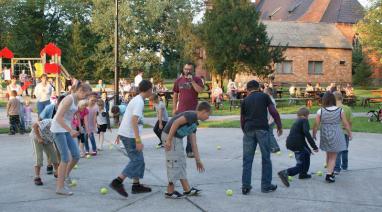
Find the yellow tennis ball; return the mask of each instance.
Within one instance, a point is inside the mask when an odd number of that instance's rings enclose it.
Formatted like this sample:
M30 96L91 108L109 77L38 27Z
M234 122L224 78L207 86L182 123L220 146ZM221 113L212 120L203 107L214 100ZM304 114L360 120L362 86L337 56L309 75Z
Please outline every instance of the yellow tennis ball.
M72 187L76 187L77 185L77 180L71 180L71 182L70 186Z
M289 155L288 155L291 159L293 157L293 153L289 153Z
M276 154L280 156L281 155L281 151L278 151Z
M104 187L103 186L100 190L100 194L105 195L108 193L108 189Z
M229 189L227 190L226 191L226 195L228 196L232 196L233 194L233 190Z
M91 159L91 155L87 155L86 157L87 159Z
M222 147L219 145L217 146L217 150L221 150Z
M72 168L74 169L78 169L78 165L77 164Z
M288 176L288 180L290 183L293 179L293 177L292 176Z
M321 171L317 171L316 175L319 176L323 176L323 172Z

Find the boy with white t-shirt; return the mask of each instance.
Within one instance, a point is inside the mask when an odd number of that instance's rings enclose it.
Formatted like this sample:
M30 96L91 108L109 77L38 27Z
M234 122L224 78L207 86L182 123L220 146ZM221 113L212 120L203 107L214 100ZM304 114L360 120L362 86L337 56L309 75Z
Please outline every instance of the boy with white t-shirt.
M151 188L145 186L139 183L139 179L142 179L144 175L145 165L143 154L143 145L140 137L143 127L143 120L144 100L152 95L152 83L147 80L143 80L139 85L139 94L131 100L127 107L119 128L118 132L119 138L122 142L125 148L130 161L126 166L120 175L111 182L110 187L124 197L128 197L128 193L124 190L123 182L126 177L133 179L132 194L141 193L151 192Z

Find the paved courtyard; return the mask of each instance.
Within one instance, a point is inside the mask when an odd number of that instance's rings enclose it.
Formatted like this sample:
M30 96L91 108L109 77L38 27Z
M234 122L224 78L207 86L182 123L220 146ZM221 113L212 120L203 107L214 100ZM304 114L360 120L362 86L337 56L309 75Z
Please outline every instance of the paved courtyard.
M282 149L282 155L272 155L273 163L273 182L279 186L276 192L268 194L261 193L259 188L260 184L261 157L259 153L255 157L253 173L253 192L248 196L241 195L242 133L240 129L199 129L198 134L198 143L203 161L207 171L201 174L197 173L194 160L188 160L188 176L191 184L204 191L200 197L192 197L180 200L170 200L164 198L166 178L163 149L155 149L157 139L150 129L145 129L143 139L145 146L146 171L143 183L152 186L154 192L147 194L134 195L130 194L130 185L128 180L125 184L130 195L128 199L124 199L110 189L108 195L101 195L98 190L102 187L107 187L110 181L121 171L128 160L123 151L116 146L111 149L106 145L104 150L97 156L90 159L80 159L79 168L73 171L72 177L78 180L78 185L73 189L75 193L72 197L61 197L54 193L55 181L54 176L42 175L44 186L40 187L35 186L33 182L33 166L32 147L28 136L20 136L10 137L6 135L0 135L0 187L2 191L0 195L0 211L67 211L71 212L80 211L182 211L236 211L382 211L382 189L380 185L382 177L382 135L374 134L355 133L350 145L349 171L338 176L336 184L328 184L324 182L324 177L315 176L310 180L292 180L290 188L285 188L281 183L276 174L280 170L293 165L295 161L288 157L288 153L284 146L287 130L280 139L280 145ZM311 172L324 171L324 153L320 152L312 157ZM232 189L234 194L230 197L225 194L225 189ZM116 134L109 134L107 141L114 140ZM217 145L221 146L222 150L217 150Z

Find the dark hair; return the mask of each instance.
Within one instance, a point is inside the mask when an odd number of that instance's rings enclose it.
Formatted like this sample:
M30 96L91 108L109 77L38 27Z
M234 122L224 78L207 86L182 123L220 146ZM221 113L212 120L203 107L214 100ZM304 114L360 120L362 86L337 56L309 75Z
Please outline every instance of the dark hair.
M17 95L17 91L16 90L12 90L11 92L11 96L14 97L18 96Z
M247 90L249 91L258 90L259 88L259 84L256 80L252 80L248 82L246 88L247 86Z
M73 93L79 91L79 90L83 91L87 91L86 92L88 91L91 92L92 90L91 86L89 84L81 82L79 79L76 84L73 86L72 87L72 91Z
M326 92L323 97L322 100L322 106L325 107L336 106L336 100L334 94L330 92Z
M303 107L299 109L297 113L298 116L302 116L307 117L310 113L310 111L305 107Z
M194 63L193 63L190 61L189 61L184 64L186 65L190 65L194 67L195 66Z
M57 108L59 105L66 96L64 95L62 95L58 97L57 102Z
M138 88L139 92L147 92L148 90L152 89L153 85L152 84L149 80L142 80L139 85Z
M152 96L152 98L154 101L158 101L160 98L158 94L154 93Z
M120 112L120 110L118 106L114 105L111 109L112 114L116 114Z
M205 102L200 102L197 107L197 111L202 111L211 112L211 105L207 102L203 101Z

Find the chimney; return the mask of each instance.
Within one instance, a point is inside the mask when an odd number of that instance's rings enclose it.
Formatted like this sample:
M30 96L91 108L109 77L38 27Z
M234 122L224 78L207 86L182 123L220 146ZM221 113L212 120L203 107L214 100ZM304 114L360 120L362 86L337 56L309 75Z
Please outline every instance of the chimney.
M299 21L306 22L316 23L320 22L328 7L331 1L332 0L314 0L311 4L309 8L305 14L300 18L299 17Z

